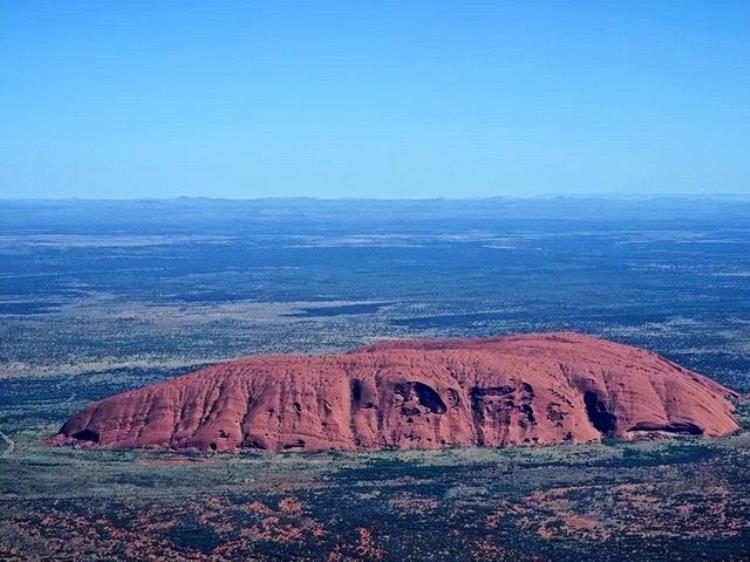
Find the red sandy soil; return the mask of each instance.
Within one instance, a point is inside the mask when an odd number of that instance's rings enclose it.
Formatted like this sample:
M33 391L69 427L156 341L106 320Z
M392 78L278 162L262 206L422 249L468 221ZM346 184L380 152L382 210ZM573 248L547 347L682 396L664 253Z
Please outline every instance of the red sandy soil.
M91 404L68 420L51 442L59 444L75 443L120 448L143 448L237 452L242 450L295 451L405 449L596 441L606 437L628 440L678 435L717 436L737 431L731 391L703 376L687 370L648 351L574 333L551 333L476 340L425 340L386 342L339 355L319 356L288 355L241 358L148 387L117 395Z

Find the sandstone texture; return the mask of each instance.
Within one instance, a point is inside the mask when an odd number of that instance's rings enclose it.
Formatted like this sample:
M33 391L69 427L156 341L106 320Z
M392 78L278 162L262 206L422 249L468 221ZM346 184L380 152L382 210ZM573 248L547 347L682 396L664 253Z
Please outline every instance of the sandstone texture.
M278 451L372 450L386 448L402 449L598 441L606 437L627 440L679 435L719 436L739 429L733 415L732 392L712 380L683 368L648 351L574 333L550 333L475 340L418 340L381 343L341 355L319 356L280 355L244 358L220 364L155 385L117 395L91 404L68 420L51 442L59 444L77 443L92 446L237 452L249 450Z

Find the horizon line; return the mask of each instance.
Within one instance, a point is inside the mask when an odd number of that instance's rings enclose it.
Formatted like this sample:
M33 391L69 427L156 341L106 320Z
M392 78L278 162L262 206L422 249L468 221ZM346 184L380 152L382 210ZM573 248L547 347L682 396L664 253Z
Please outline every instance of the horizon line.
M183 201L226 201L249 202L271 201L350 202L367 201L390 202L436 202L440 201L463 202L504 201L594 200L642 201L647 200L710 200L731 199L750 200L750 193L721 192L707 193L662 193L660 194L611 192L607 193L573 194L551 193L525 196L521 195L508 195L465 197L453 197L440 196L432 197L407 197L403 198L366 196L356 197L279 196L235 197L187 195L179 195L168 197L80 197L76 196L62 197L0 197L0 203L45 202L160 202Z

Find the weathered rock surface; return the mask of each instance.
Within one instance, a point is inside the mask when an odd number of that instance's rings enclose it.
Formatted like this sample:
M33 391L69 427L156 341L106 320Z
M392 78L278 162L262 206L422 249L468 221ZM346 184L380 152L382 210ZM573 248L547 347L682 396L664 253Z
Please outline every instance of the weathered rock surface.
M477 340L437 340L385 342L338 356L269 356L244 358L210 367L163 383L124 393L93 403L67 421L52 442L131 448L189 449L225 451L256 450L369 450L383 448L435 448L466 445L490 446L595 441L607 436L626 440L676 434L717 436L737 430L731 391L705 377L689 371L647 351L574 333L552 333Z

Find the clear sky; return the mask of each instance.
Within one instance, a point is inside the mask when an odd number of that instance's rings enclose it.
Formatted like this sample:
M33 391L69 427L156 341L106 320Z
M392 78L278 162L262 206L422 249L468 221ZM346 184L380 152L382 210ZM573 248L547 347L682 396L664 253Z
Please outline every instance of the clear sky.
M72 1L0 0L0 197L170 197L179 195L247 198L273 196L420 198L612 193L750 193L750 1L629 0L617 1L313 1Z

